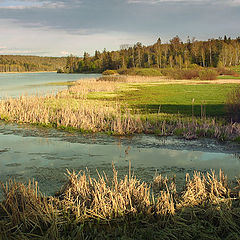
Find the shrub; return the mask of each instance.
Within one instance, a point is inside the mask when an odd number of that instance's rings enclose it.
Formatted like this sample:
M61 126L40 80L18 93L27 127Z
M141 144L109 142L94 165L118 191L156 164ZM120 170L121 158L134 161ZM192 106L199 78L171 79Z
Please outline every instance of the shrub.
M120 69L119 68L118 73L122 75L141 76L162 76L162 74L160 70L161 69L153 68L132 68L130 69Z
M194 68L190 69L166 69L162 70L162 73L167 76L173 79L198 79L198 78L202 80L215 80L217 77L217 72L214 70L210 69L206 69L198 68L200 69Z
M135 74L138 76L162 76L162 74L160 70L159 69L151 68L142 68L140 69L135 69Z
M226 110L228 114L234 122L240 122L240 87L234 89L228 94L226 102Z
M196 64L190 64L188 67L188 68L193 69L201 69L204 68Z
M195 79L199 77L199 71L196 69L166 69L162 71L164 75L165 75L171 78L176 79Z
M64 73L64 70L63 69L59 69L58 68L57 73Z
M216 80L217 78L217 72L215 70L209 69L205 69L207 70L203 70L199 72L199 78L202 80Z
M107 70L102 73L104 75L116 75L119 73L115 70Z
M117 72L121 75L135 75L134 72L135 72L133 68L129 68L131 69L119 69Z
M221 75L228 75L237 76L235 77L239 76L239 74L233 70L228 68L220 67L219 67L216 69L218 74Z
M195 69L186 69L182 70L182 75L183 79L195 79L199 77L199 71Z
M126 77L122 76L112 75L106 75L101 77L100 76L97 80L97 81L101 81L116 82L127 82L127 81Z

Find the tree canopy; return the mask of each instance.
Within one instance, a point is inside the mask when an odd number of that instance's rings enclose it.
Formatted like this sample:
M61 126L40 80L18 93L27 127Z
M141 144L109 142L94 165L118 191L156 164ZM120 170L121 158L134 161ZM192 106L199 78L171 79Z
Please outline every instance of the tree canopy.
M197 41L194 37L191 41L188 37L188 40L184 43L177 35L167 43L163 43L159 37L157 42L149 46L145 46L138 42L132 46L127 44L122 45L118 51L107 51L104 48L103 52L95 51L95 55L91 56L85 52L83 58L79 58L72 55L68 57L64 72L72 73L73 72L102 72L108 69L113 70L129 68L148 68L152 67L159 68L188 68L197 65L204 67L228 67L238 65L240 64L240 37L233 39L227 37L215 39L210 39L206 41Z
M60 57L62 58L56 57L47 57L29 56L9 55L0 55L0 72L23 72L44 71L57 71L57 69L65 67L67 63L66 58Z

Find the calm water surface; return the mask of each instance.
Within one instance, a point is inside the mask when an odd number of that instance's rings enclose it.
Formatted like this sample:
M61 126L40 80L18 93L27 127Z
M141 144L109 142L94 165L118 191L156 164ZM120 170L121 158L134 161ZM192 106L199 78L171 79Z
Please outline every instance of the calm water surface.
M43 94L55 92L63 89L67 86L52 86L47 84L51 83L73 81L81 79L85 79L92 78L100 76L99 74L58 74L54 72L44 72L42 73L3 73L0 74L0 99L7 97L18 97L22 95Z
M223 169L228 176L230 180L234 180L236 175L240 177L240 161L239 156L240 150L238 145L226 143L221 144L213 140L208 140L188 141L171 137L167 138L161 138L152 136L140 135L129 138L124 138L110 137L102 134L86 135L75 133L69 133L51 129L41 128L37 128L30 126L18 126L14 124L10 124L0 123L0 181L4 182L13 177L19 181L26 181L33 178L38 181L42 191L48 194L53 194L66 180L65 174L67 169L73 170L90 170L93 176L96 176L96 168L100 171L104 171L108 174L112 174L112 162L118 168L120 176L128 173L129 160L131 161L132 169L139 178L146 181L151 182L156 172L169 176L176 175L178 183L182 184L186 173L192 174L195 170L206 172L212 169L216 170Z
M112 171L112 163L116 166L119 171L119 175L122 176L128 173L129 163L131 162L132 169L137 177L151 183L156 171L169 176L176 175L178 183L183 184L186 172L191 174L196 170L205 172L213 169L217 171L221 168L228 176L230 180L234 180L236 176L240 177L240 149L239 144L227 143L222 144L214 140L205 139L194 141L188 141L171 137L167 138L162 138L153 136L139 135L127 138L111 137L101 134L84 135L79 133L70 133L52 129L42 128L25 125L7 124L0 121L0 181L4 182L11 178L15 178L18 181L25 182L29 179L36 179L39 183L41 191L47 194L54 194L66 180L66 169L79 171L88 169L93 176L97 177L96 170L103 171L111 175ZM79 74L73 75L50 73L33 73L31 74L0 74L0 98L6 95L15 97L25 93L31 94L35 92L40 92L45 93L49 91L56 91L64 87L49 86L43 85L50 82L71 81L86 77L91 78L97 75L85 75Z

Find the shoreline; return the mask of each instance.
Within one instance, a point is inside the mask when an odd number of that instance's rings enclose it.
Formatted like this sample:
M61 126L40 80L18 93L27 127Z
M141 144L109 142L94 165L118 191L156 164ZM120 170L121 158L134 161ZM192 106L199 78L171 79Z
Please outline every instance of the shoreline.
M53 72L57 73L57 71L35 71L29 72L25 71L23 72L0 72L0 74L11 74L26 73L52 73L50 72L54 73Z

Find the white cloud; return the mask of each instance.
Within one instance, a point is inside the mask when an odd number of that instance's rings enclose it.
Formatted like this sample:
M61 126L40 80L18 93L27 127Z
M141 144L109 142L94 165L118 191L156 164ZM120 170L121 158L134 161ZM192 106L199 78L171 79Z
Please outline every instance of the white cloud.
M60 51L61 55L69 55L71 54L67 51L61 51L61 53Z
M128 0L126 1L130 4L148 4L153 5L163 3L170 3L195 4L218 4L223 5L236 6L240 6L240 0Z
M46 0L42 1L32 0L16 0L10 1L2 0L4 1L0 2L0 9L13 9L18 10L34 8L62 8L66 7L66 2L64 1L52 1Z
M11 54L9 55L14 54L24 55L27 54L29 55L34 54L35 56L36 52L38 54L40 53L35 51L29 50L13 49L9 49L5 48L7 49L1 49L0 47L0 54Z
M147 45L154 42L155 38L151 36L132 34L124 32L115 32L109 31L98 33L100 32L84 35L72 34L66 31L58 29L50 29L46 27L30 27L26 28L21 26L13 20L0 20L0 32L5 32L1 37L0 46L8 46L4 49L0 49L0 54L22 54L48 56L65 56L71 54L71 53L77 56L82 56L85 51L93 55L95 50L102 50L107 47L108 50L114 50L119 49L121 44L128 43L136 43L140 38L143 43Z

